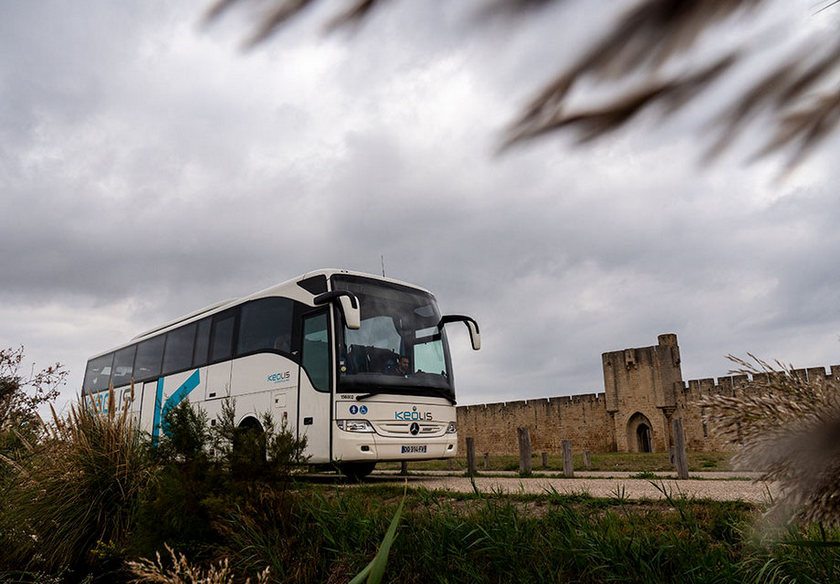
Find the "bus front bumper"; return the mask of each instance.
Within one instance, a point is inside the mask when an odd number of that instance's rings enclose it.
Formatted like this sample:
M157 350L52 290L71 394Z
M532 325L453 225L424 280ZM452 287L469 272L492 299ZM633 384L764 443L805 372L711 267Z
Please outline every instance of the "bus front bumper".
M334 436L333 457L335 461L404 461L449 458L457 456L457 434L452 433L439 437L415 438L408 439L385 437L372 432L347 432L339 430Z

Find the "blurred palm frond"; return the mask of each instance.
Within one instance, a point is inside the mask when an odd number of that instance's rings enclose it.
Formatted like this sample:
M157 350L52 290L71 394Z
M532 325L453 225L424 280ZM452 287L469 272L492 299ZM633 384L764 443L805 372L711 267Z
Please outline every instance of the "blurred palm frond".
M632 122L643 110L652 110L663 119L695 99L703 88L714 85L736 61L744 61L758 51L754 47L733 47L711 64L686 65L684 55L696 55L700 39L720 25L743 16L742 25L752 31L762 21L752 13L771 4L766 0L639 0L613 25L601 33L583 55L561 71L527 104L502 138L503 149L553 132L578 131L581 142L608 135ZM840 117L840 91L818 91L840 68L840 44L831 33L811 35L756 80L710 124L714 138L703 160L711 161L734 142L756 115L766 113L771 135L755 154L756 159L784 150L791 152L787 165L792 168L804 159L837 128ZM254 0L250 3L260 6L262 14L245 46L250 47L263 42L318 0ZM571 109L570 98L573 89L584 81L615 84L608 88L613 98L602 108ZM509 19L568 0L487 0L483 13ZM346 9L327 22L330 30L362 20L386 0L348 0ZM217 0L208 11L206 20L214 20L235 5L246 3L242 0ZM825 0L818 13L838 3L834 0ZM666 75L669 68L681 71Z

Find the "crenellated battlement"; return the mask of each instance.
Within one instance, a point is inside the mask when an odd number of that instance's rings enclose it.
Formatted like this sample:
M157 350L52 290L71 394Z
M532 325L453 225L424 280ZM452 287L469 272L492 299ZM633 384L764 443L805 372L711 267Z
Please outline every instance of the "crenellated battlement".
M469 411L476 408L485 409L519 408L526 407L547 407L552 404L561 407L565 405L576 405L590 403L602 404L604 397L604 393L589 393L587 394L578 394L563 396L559 396L500 402L459 406L459 410Z
M742 374L711 378L694 379L686 382L677 382L678 387L681 391L685 399L695 400L708 395L724 395L733 396L743 391L748 391L754 382L767 375L762 373L753 375ZM827 368L823 367L815 367L791 370L792 374L798 376L802 379L810 382L819 380L824 381L840 381L840 365L832 365Z

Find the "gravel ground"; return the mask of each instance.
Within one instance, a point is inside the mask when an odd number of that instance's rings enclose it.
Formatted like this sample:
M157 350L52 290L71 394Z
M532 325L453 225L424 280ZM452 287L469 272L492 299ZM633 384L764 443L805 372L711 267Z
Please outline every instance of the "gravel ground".
M577 475L573 478L554 477L538 478L521 478L517 476L480 476L475 478L475 485L481 492L536 493L557 492L567 494L588 494L594 497L613 497L620 493L630 499L664 499L667 492L673 496L683 495L690 498L703 498L717 500L740 500L764 504L770 500L769 492L775 495L773 484L741 478L745 473L696 473L692 475L705 477L680 480L670 478L648 479L630 478L616 475L629 473L611 473L612 478ZM414 474L404 477L385 472L376 472L370 480L378 482L401 482L407 478L409 486L463 492L473 492L473 486L469 478L458 476L442 476L438 474L425 473L421 476Z

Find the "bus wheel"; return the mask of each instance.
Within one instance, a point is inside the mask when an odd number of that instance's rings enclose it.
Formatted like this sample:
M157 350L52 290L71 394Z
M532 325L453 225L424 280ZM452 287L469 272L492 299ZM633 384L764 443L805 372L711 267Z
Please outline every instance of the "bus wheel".
M233 439L233 461L234 471L238 473L250 474L262 470L266 463L266 438L263 428L255 418L249 417L244 420L236 430Z
M376 462L348 462L340 464L340 469L343 474L350 479L355 481L359 481L369 475L373 470L375 466Z

